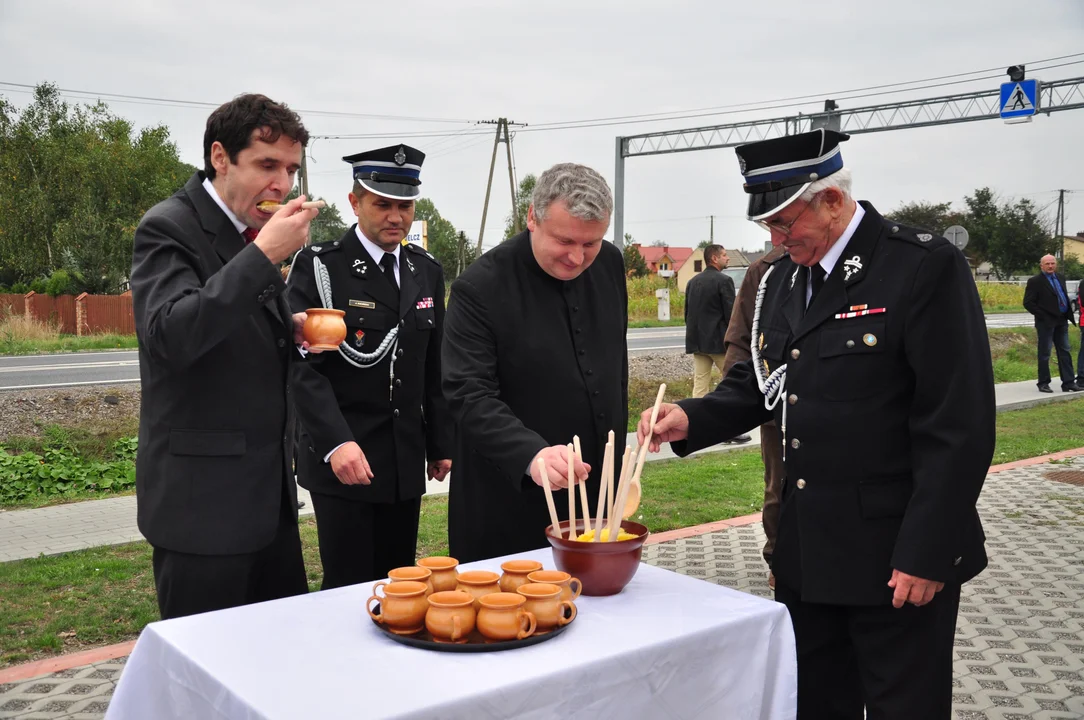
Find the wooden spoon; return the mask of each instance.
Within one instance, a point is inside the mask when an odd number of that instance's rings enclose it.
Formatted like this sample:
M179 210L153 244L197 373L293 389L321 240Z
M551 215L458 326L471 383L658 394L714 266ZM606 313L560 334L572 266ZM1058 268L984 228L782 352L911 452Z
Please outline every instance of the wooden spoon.
M637 511L642 497L642 490L640 480L641 475L646 458L647 451L652 437L666 387L665 383L660 386L650 419L649 431L639 449L634 475L629 484L627 497L622 514L622 519L628 519Z
M552 524L554 536L561 537L559 526L559 521L552 493L552 487L549 481L547 467L544 459L540 457L537 461L543 483L547 504Z

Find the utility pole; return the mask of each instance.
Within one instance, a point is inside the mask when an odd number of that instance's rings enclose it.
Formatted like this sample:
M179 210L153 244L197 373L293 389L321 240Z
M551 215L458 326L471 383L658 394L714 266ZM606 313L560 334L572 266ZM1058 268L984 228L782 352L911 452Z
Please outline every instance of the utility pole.
M507 144L508 166L514 226L518 234L520 228L517 207L516 190L513 173L511 140L509 132L509 125L520 127L525 127L526 123L517 123L502 117L497 120L483 121L478 124L489 124L497 126L495 135L490 167L479 235L477 245L477 254L481 255L482 251L484 232L491 190L498 144L503 141Z
M711 244L714 244L714 215L711 215L710 218L711 222L710 229L710 240Z
M1054 225L1055 230L1058 243L1058 259L1063 260L1064 256L1065 220L1065 210L1064 201L1066 190L1060 188L1059 192L1058 207Z

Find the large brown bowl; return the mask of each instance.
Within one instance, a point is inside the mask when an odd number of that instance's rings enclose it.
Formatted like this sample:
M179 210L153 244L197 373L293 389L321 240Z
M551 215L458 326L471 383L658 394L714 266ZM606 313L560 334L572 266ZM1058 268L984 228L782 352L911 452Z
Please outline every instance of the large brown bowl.
M582 542L554 536L551 525L546 529L546 537L552 547L555 564L557 568L579 579L582 584L582 594L589 596L607 596L619 593L635 575L640 564L643 544L650 533L644 525L625 520L621 525L623 530L638 537L631 540L608 542ZM568 520L559 523L559 528L566 537L568 533ZM584 533L584 522L577 519L577 535Z

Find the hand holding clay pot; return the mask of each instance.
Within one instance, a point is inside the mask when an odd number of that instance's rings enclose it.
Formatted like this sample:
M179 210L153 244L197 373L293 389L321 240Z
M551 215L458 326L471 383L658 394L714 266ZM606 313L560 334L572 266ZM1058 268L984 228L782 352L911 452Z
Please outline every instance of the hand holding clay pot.
M341 310L322 308L311 308L306 310L307 318L303 330L304 340L309 343L311 351L318 352L338 349L339 345L345 340L347 331L346 325L344 320L345 312Z

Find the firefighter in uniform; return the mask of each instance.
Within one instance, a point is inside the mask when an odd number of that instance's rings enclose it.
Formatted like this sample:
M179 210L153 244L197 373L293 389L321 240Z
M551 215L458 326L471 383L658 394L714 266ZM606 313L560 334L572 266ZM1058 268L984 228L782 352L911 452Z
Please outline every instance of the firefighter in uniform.
M342 158L353 167L354 184L348 200L359 221L337 240L309 246L295 255L287 285L290 308L332 308L344 311L348 334L336 352L313 353L295 366L294 387L302 429L298 451L298 483L311 493L317 524L325 589L386 577L391 568L414 565L421 500L428 478L443 480L451 468L451 427L440 385L445 286L441 264L419 245L405 241L413 220L424 154L409 146L397 145Z
M822 129L738 147L737 151L749 199L748 216L770 231L773 244L788 250L762 277L755 303L750 360L736 364L714 393L661 408L652 447L668 441L681 457L774 419L781 430L785 471L778 535L772 562L777 600L788 606L798 649L798 718L902 718L948 718L951 713L953 640L961 586L987 566L984 537L976 505L994 449L995 409L991 359L982 309L967 261L955 246L927 231L905 227L879 215L872 205L851 199L849 169L844 168L839 143L849 136ZM641 419L638 436L648 433L650 410Z

